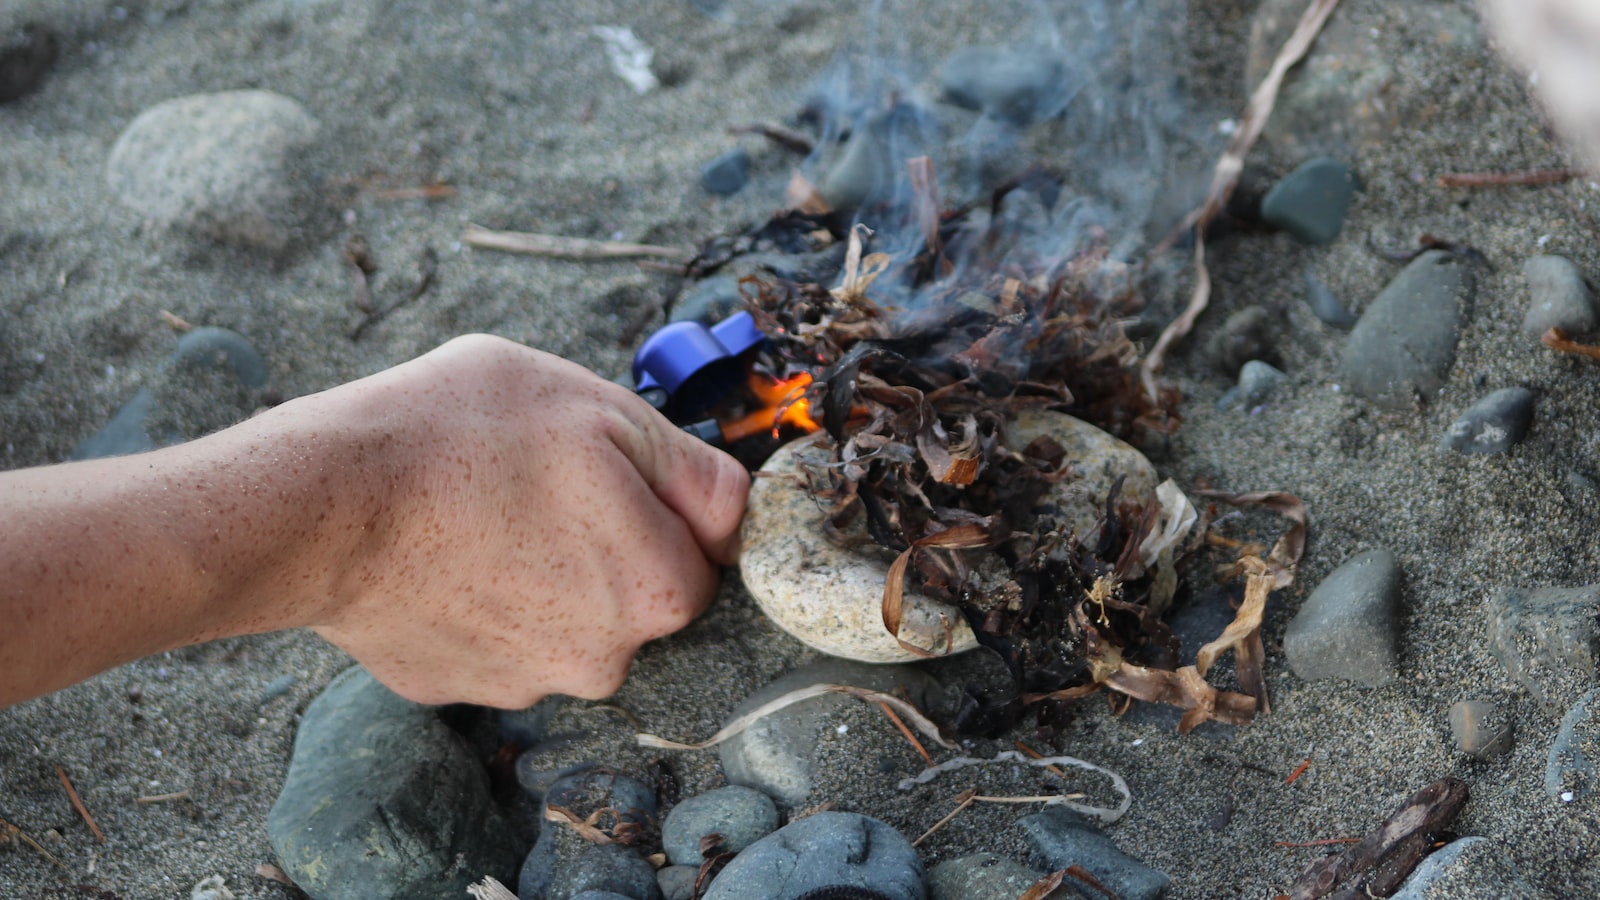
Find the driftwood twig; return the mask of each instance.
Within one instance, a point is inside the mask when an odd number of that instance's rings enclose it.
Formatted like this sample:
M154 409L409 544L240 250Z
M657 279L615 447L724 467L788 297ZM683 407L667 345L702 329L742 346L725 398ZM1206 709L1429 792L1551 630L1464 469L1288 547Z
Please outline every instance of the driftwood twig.
M1432 848L1432 833L1443 829L1451 823L1468 799L1468 788L1461 780L1447 776L1422 788L1357 844L1339 855L1321 858L1309 865L1286 895L1287 900L1357 900L1361 898L1390 896Z
M1436 179L1440 187L1480 187L1518 185L1533 186L1555 184L1583 177L1588 174L1585 170L1574 168L1555 168L1500 172L1463 172L1442 174Z
M463 239L466 244L479 248L546 257L585 260L620 259L642 257L653 257L686 262L692 257L691 251L665 246L615 241L605 241L545 234L491 230L469 223Z
M74 808L84 820L99 843L104 844L106 839L74 788L63 767L57 766L56 771L60 780L63 785Z

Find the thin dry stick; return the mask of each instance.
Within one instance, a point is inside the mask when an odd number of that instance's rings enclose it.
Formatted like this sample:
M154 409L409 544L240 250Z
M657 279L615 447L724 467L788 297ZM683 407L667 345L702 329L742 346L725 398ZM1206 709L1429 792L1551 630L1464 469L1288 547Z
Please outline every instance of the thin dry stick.
M141 804L147 804L167 802L178 800L186 799L190 797L189 791L185 790L171 793L156 795L143 796L135 798L135 802Z
M1273 846L1287 848L1307 848L1358 843L1363 839L1359 837L1346 837L1299 842L1279 841L1273 842Z
M1018 750L1033 759L1042 759L1043 755L1020 740L1016 740L1013 744ZM1068 777L1064 770L1057 766L1053 765L1045 766L1046 770L1059 777L1064 779Z
M1552 327L1541 336L1541 342L1547 346L1559 352L1577 354L1587 356L1593 359L1600 359L1600 346L1582 344L1569 339L1565 332L1560 327Z
M925 840L956 818L959 814L976 801L977 794L975 789L969 789L957 795L957 806L948 814L932 825L920 836L910 843L913 848L920 846Z
M18 826L4 820L0 818L0 845L6 843L10 838L14 837L23 841L48 860L63 869L68 867L53 855Z
M88 811L71 783L62 766L56 766L56 772L68 795L72 805L85 821L99 843L105 843L105 837Z
M1527 185L1531 186L1555 184L1583 177L1588 174L1585 170L1574 168L1555 168L1500 172L1483 172L1449 173L1440 175L1436 181L1440 187L1482 187L1516 185Z
M885 703L879 701L878 705L922 757L930 768L934 764L931 755L913 733L894 711Z
M1189 214L1158 249L1158 253L1184 233L1193 230L1195 242L1196 284L1188 306L1182 314L1166 327L1141 365L1141 378L1148 397L1157 398L1155 376L1161 369L1168 349L1192 330L1194 323L1209 303L1210 279L1205 264L1203 228L1222 210L1242 171L1244 158L1259 137L1272 110L1285 74L1304 56L1339 0L1312 0L1290 37L1276 57L1271 68L1252 96L1241 118L1240 124L1214 169L1213 178L1204 203Z
M553 235L491 230L469 223L463 239L469 246L546 257L585 260L619 259L641 257L654 257L686 262L693 256L691 252L677 248L637 243L604 241Z

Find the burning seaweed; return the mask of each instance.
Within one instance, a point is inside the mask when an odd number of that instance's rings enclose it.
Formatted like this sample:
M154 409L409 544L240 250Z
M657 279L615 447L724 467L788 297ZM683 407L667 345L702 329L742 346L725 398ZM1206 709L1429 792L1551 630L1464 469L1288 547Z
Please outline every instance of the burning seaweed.
M1053 484L1075 476L1065 448L1048 436L1020 445L1012 426L1019 412L1042 408L1065 412L1133 441L1179 427L1176 390L1145 391L1138 350L1122 324L1143 307L1137 267L1113 258L1101 241L1066 259L1045 259L1019 252L995 217L939 209L930 167L911 162L916 198L899 233L914 235L915 250L892 253L875 248L873 232L861 224L834 238L847 246L836 288L778 275L745 278L741 285L757 322L770 340L768 367L778 379L809 372L808 411L824 431L825 461L800 463L825 511L823 528L840 540L854 527L897 555L883 592L883 625L908 651L939 656L949 647L920 648L899 638L904 592L909 589L958 607L980 643L998 653L1010 670L1024 701L999 708L975 697L956 724L964 730L990 730L1014 723L1024 704L1039 709L1044 724L1060 720L1068 702L1106 688L1132 698L1182 707L1184 732L1205 721L1248 722L1267 699L1260 675L1260 614L1268 592L1291 579L1301 536L1268 561L1247 553L1235 566L1249 584L1236 624L1202 653L1201 665L1178 668L1178 641L1160 617L1175 590L1175 562L1201 543L1185 537L1197 516L1177 488L1166 485L1154 501L1111 489L1099 527L1078 534L1062 513L1036 511L1038 497ZM1245 693L1220 692L1203 678L1212 660L1234 649ZM1058 190L1047 174L1034 172L996 193L996 209L1008 192ZM759 232L768 235L803 221L815 242L825 218L789 213ZM897 309L875 296L917 297L915 305Z

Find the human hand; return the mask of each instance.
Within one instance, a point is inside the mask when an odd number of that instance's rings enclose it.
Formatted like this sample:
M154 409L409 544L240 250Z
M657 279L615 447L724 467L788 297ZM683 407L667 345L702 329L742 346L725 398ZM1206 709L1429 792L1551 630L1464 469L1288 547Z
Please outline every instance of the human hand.
M716 587L715 563L732 563L750 478L738 461L678 430L634 394L568 361L501 339L478 335L459 338L420 358L363 380L294 402L298 428L347 428L349 489L373 512L337 577L336 599L310 624L363 663L378 679L409 699L430 703L465 701L501 707L526 707L550 692L597 699L617 690L641 644L679 629L703 611Z

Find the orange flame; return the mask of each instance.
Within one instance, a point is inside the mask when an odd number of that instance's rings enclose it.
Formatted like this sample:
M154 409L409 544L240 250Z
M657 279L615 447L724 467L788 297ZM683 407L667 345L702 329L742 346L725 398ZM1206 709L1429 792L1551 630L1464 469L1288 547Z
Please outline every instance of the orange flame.
M723 441L730 444L766 432L777 438L780 428L787 425L806 432L817 431L821 426L809 415L809 401L804 398L805 389L812 383L812 375L803 372L787 380L777 380L764 374L751 372L748 385L751 395L760 403L760 407L732 421L721 423Z

